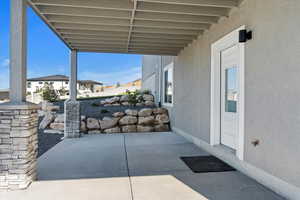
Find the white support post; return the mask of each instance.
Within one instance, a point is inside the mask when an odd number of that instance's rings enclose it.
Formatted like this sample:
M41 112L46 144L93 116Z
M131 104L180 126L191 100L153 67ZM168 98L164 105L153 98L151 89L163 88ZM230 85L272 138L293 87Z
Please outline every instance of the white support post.
M76 50L72 50L71 53L71 61L70 59L71 64L71 68L70 85L69 83L70 91L70 98L72 101L76 101L77 97L77 52Z
M11 21L10 30L10 100L12 103L19 104L26 101L26 92L27 62L27 24L26 1L22 0L11 0L11 12L10 17Z

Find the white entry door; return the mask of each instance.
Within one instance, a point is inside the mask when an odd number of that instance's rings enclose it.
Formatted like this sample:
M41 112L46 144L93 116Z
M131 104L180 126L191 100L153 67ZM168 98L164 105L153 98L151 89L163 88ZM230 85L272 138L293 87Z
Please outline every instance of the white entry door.
M239 112L238 108L240 88L239 90L239 65L240 61L238 45L234 46L229 48L221 51L221 91L221 131L221 144L222 144L234 149L237 149L239 132L238 134L239 127L238 126Z

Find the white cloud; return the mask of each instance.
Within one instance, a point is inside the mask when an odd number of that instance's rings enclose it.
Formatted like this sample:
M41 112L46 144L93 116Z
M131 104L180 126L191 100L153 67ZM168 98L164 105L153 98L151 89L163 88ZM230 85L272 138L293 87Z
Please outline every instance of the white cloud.
M9 66L10 60L8 58L4 59L1 63L1 66L5 67Z
M127 70L123 70L115 72L108 72L104 73L88 71L85 71L79 74L79 78L82 80L93 80L101 82L107 85L116 84L117 82L124 83L130 82L135 80L141 78L141 67L137 67Z

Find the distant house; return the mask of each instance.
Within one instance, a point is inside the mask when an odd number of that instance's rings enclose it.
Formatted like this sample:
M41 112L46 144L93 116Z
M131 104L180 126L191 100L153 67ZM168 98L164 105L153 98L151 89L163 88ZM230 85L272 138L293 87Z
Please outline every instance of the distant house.
M9 90L0 90L0 102L5 101L7 101L9 98Z
M68 94L69 88L69 77L64 75L50 75L52 76L48 76L33 78L27 80L27 93L31 94L37 92L43 88L44 86L48 84L52 86L58 93L62 90L65 90ZM91 93L95 92L95 87L103 85L102 83L96 81L90 80L78 80L77 85L77 89L79 93Z

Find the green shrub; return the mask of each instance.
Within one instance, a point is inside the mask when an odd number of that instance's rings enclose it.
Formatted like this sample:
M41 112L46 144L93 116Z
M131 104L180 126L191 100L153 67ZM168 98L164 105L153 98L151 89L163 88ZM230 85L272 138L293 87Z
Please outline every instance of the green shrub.
M41 93L43 100L46 100L50 102L53 102L58 100L58 96L56 92L53 88L54 87L48 84L45 84L45 85L42 89Z
M128 95L129 99L129 101L128 101L130 104L135 106L140 100L140 98L139 100L141 94L139 90L135 90L137 91L128 91L127 90L126 95Z

